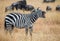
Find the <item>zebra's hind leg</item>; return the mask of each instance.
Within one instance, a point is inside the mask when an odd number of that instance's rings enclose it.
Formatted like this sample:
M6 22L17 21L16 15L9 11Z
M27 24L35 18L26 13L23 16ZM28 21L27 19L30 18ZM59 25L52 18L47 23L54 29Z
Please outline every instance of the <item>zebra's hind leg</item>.
M8 31L11 37L12 39L13 37L13 33L12 35L13 29L15 27L10 27Z
M13 29L10 28L9 31L10 36L11 35L13 30Z
M33 28L31 27L29 27L30 36L31 40L32 41L32 34Z
M6 29L4 29L6 36L8 34L8 30Z
M8 35L12 38L13 38L12 31L14 31L10 28L11 29L5 29L6 36L7 35Z
M14 27L12 26L14 25L6 25L5 28L6 34L7 34L11 35L11 39L12 37L12 32Z

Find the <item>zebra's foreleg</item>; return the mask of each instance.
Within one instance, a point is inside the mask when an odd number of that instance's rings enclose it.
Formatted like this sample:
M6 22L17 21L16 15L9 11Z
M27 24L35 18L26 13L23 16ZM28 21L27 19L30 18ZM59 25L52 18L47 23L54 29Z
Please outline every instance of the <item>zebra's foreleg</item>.
M28 34L28 28L25 28L26 37Z
M26 26L25 31L25 35L26 33L25 40L27 41L28 29Z
M32 36L32 31L33 31L32 27L29 27L30 36Z
M33 28L31 27L29 27L29 29L31 40L32 41L32 34Z

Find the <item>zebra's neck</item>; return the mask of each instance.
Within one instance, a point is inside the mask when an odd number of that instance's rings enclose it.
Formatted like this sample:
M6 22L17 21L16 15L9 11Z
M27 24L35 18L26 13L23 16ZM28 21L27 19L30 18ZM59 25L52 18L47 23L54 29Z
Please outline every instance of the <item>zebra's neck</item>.
M38 18L39 17L35 14L32 14L30 17L31 22L34 23Z

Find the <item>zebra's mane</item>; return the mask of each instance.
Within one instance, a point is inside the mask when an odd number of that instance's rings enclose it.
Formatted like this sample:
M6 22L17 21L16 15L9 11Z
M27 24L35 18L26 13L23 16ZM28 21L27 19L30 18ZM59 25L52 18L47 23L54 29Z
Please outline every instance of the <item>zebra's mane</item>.
M37 11L32 11L30 15L30 19L33 24L38 18L37 13Z

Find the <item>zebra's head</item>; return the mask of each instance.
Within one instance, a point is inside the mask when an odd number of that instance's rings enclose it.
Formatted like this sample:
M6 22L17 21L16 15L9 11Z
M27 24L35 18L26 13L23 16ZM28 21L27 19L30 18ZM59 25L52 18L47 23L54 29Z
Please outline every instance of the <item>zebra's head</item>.
M45 14L46 12L41 10L38 8L36 9L35 9L31 12L35 12L33 13L35 14L39 17L45 18Z

